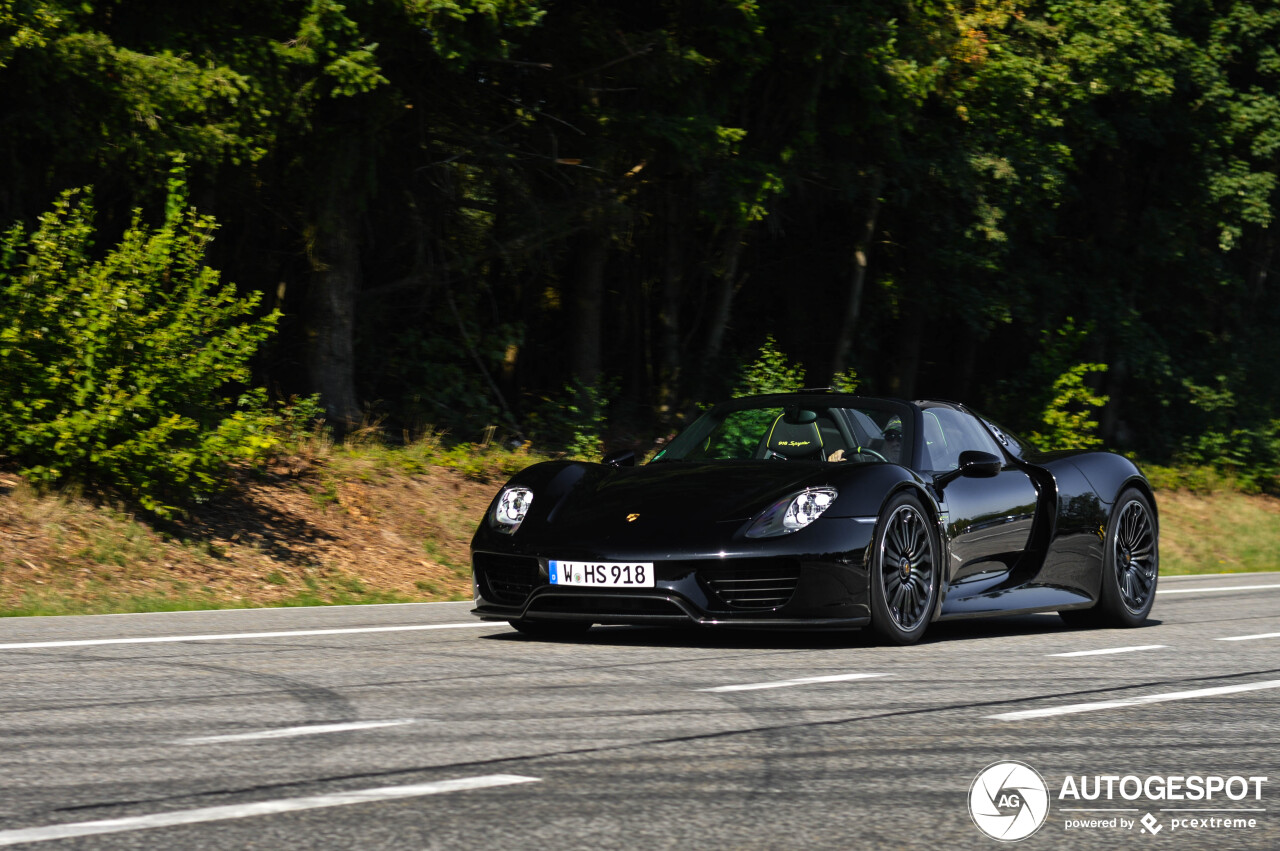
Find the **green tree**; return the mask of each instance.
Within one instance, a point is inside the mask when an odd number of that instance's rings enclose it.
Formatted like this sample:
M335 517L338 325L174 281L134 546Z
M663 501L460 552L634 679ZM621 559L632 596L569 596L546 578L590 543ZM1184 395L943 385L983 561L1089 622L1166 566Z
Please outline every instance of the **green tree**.
M1107 397L1099 395L1088 387L1086 380L1089 374L1107 372L1106 364L1082 363L1071 366L1054 381L1051 390L1052 397L1042 413L1040 427L1030 435L1030 440L1046 449L1086 449L1100 446L1103 442L1096 432L1099 422L1091 417L1108 402Z
M255 458L272 444L261 396L249 396L239 410L231 395L249 381L249 361L274 328L278 314L252 318L260 298L236 296L235 287L202 263L216 227L213 220L186 206L182 182L175 178L164 224L149 229L138 210L117 246L95 258L93 208L88 192L67 191L30 234L17 225L0 242L0 431L0 450L17 461L31 480L48 484L76 483L118 489L161 516L171 515L180 503L219 490L229 462Z
M742 366L733 396L738 396L795 391L804 387L805 371L802 366L790 362L786 354L778 348L773 336L768 336L760 348L756 359Z
M616 377L610 424L651 417L669 429L695 400L732 392L737 368L767 335L802 364L853 370L864 392L968 399L1028 431L1041 427L1057 381L1077 364L1109 364L1082 384L1110 401L1091 416L1106 443L1164 456L1238 429L1266 436L1280 397L1275 207L1280 179L1280 11L1272 1L1079 0L674 2L494 0L403 0L387 3L300 0L188 5L143 0L0 0L0 142L7 178L0 187L0 220L33 223L65 187L91 185L105 231L124 231L133 208L159 204L173 154L185 156L198 205L223 225L208 262L285 313L279 335L257 364L287 394L321 390L331 421L348 422L368 412L410 429L437 422L465 434L495 423L527 433L544 399L575 382ZM1061 328L1070 316L1088 330L1064 361L1042 362L1042 330ZM1232 431L1208 422L1189 387L1219 387L1234 398Z

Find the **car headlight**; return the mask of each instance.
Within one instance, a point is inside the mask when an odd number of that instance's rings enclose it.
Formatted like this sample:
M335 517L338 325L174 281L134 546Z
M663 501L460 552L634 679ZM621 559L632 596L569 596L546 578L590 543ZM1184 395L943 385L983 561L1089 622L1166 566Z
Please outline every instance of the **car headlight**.
M836 500L837 490L831 487L818 487L808 489L780 500L763 513L752 525L745 535L750 538L766 537L787 534L799 530L812 523Z
M491 514L491 518L495 529L508 534L514 533L521 524L527 514L533 499L533 492L529 488L521 487L508 487L501 492Z

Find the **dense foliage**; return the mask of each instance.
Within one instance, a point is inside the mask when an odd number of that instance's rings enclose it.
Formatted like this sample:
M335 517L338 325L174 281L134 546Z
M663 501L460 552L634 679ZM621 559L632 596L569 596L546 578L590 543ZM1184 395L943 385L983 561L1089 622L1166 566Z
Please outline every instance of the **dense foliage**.
M130 210L161 205L173 157L187 161L195 205L223 225L207 261L282 316L279 333L258 364L259 382L282 394L319 392L333 424L375 421L411 432L430 424L477 437L487 425L521 437L553 430L581 450L605 416L615 433L640 438L668 430L696 404L727 394L767 339L812 376L855 375L860 392L967 399L1016 429L1136 451L1151 459L1227 464L1272 488L1280 471L1280 295L1274 282L1280 141L1280 4L1272 0L837 0L677 0L661 3L525 0L266 0L192 5L148 0L0 0L0 151L8 176L0 190L0 222L34 223L68 188L93 184L104 245L133 225Z
M183 207L179 182L165 222L154 230L143 225L138 212L120 242L97 261L90 257L94 210L89 198L66 192L30 235L15 227L0 242L0 434L0 452L20 460L31 480L47 483L78 482L122 490L159 515L168 515L178 503L219 489L228 462L253 457L270 446L275 419L251 393L242 411L223 395L230 385L249 381L248 360L270 333L277 315L246 321L260 300L256 294L242 298L201 261L214 227L212 220Z

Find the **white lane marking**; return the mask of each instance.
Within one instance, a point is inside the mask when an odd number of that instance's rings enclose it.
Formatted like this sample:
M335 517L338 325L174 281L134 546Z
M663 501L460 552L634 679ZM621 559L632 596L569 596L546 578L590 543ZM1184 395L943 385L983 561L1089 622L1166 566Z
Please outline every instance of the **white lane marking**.
M394 720L350 722L327 724L317 724L236 734L228 734L188 738L175 741L174 744L203 744L288 738L302 736L326 734L404 725L416 723L418 719L398 719Z
M1275 633L1270 633L1228 637L1221 637L1214 639L1221 641L1241 641L1263 639L1280 638L1280 632Z
M1270 584L1266 585L1252 585L1202 588L1198 587L1192 588L1159 589L1156 591L1157 595L1164 594L1185 594L1238 591L1273 589L1280 589L1280 584Z
M889 675L884 673L852 673L835 675L800 678L778 681L746 684L729 685L711 688L697 689L703 692L730 692L781 688L809 684L847 681L886 676Z
M1142 646L1135 646L1078 651L1050 654L1045 655L1052 657L1071 657L1115 654L1157 649L1161 649L1166 647L1166 645L1146 645Z
M1207 697L1253 691L1280 688L1280 680L1272 680L1259 682L1144 696L1119 700L1077 704L1055 707L1018 711L987 716L987 718L999 720L1019 720L1129 707L1154 703Z
M64 824L5 831L0 831L0 846L190 824L293 812L314 809L424 796L460 791L541 781L539 778L516 775L496 774L404 786L368 789L299 798L212 807L106 820Z
M307 636L407 631L505 626L497 622L469 622L461 623L348 628L194 635L49 641L11 643L0 644L0 650L131 644L164 643Z
M198 616L202 615L225 616L229 614L270 611L263 607L251 608L199 609L170 611L166 612L129 612L77 615L74 617L98 619L125 618L171 618L175 616ZM382 607L445 606L461 607L474 605L470 600L460 601L431 601L375 604L369 603L336 605L326 604L286 607L291 611L318 609L332 611L336 609L347 608L373 609ZM48 619L47 614L33 616L14 616L7 619L14 621ZM1211 574L1216 575L1233 576L1239 574Z

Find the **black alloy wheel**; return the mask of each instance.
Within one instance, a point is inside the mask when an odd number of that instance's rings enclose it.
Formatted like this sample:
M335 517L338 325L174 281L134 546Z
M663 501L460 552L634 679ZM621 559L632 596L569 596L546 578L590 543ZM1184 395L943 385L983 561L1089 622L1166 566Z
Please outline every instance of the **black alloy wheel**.
M920 640L932 618L939 590L939 546L935 529L918 498L909 493L901 493L889 501L884 510L874 538L871 576L872 626L882 637L895 644L912 644Z
M1158 577L1158 532L1154 514L1147 499L1137 490L1126 490L1121 496L1111 519L1107 535L1100 605L1105 621L1110 625L1128 627L1139 625L1146 619L1153 605Z
M1154 522L1149 509L1136 492L1121 510L1110 556L1117 572L1121 600L1128 611L1135 614L1145 614L1151 608L1158 572L1158 554Z
M1148 499L1136 489L1127 489L1119 497L1108 524L1104 544L1101 584L1098 603L1090 609L1066 611L1058 613L1068 624L1081 626L1134 627L1144 623L1150 612L1155 599L1159 562L1157 521Z

